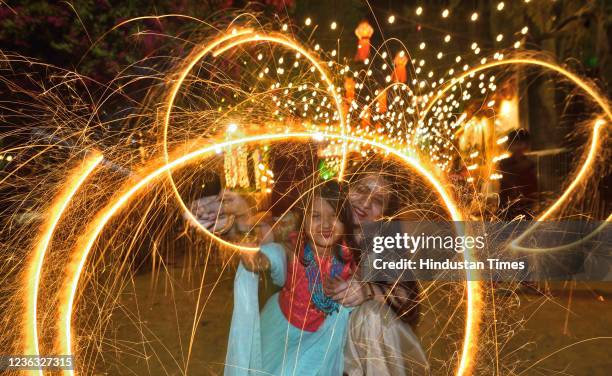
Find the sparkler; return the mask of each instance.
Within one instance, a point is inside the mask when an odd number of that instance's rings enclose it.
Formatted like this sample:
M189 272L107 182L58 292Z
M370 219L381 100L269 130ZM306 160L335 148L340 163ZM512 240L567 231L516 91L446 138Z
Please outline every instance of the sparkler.
M342 114L341 104L341 100L334 90L334 85L326 71L314 56L294 41L282 35L261 35L249 30L243 30L239 31L234 31L228 35L221 36L207 45L203 46L202 50L189 59L188 63L181 73L170 91L167 101L167 110L165 116L162 133L163 135L163 145L167 159L167 134L172 110L176 96L186 77L196 64L206 55L212 52L213 56L217 56L222 54L226 51L237 47L242 44L254 42L270 42L278 44L294 50L303 55L307 58L320 74L335 102L338 113ZM169 178L179 204L190 221L206 234L218 242L224 245L247 251L252 251L257 250L256 248L234 245L226 241L215 235L202 226L187 207L181 197L172 179L172 177L169 173ZM342 177L346 160L346 146L343 142L342 161L339 176ZM340 122L343 133L345 128L343 117L341 114ZM221 45L227 42L231 42L226 45Z
M312 138L316 136L308 133L258 136L215 144L187 154L155 170L130 187L121 195L106 209L101 210L93 221L87 234L76 248L73 264L68 273L67 284L61 289L67 293L60 308L60 315L64 332L59 334L60 342L60 353L71 354L75 352L72 346L72 332L71 328L73 307L80 278L86 260L98 236L110 219L120 211L138 191L164 173L187 163L193 159L203 156L214 151L219 148L257 141L289 140L293 138ZM327 135L327 137L336 137L344 141L352 141L371 145L379 148L396 156L409 166L413 168L425 177L439 194L450 213L453 220L458 221L462 220L462 216L450 196L445 190L440 182L419 162L395 150L384 144L369 140L339 135ZM478 312L479 292L477 282L471 281L468 284L467 300L468 318L466 324L466 336L458 372L459 376L468 370L470 365L469 354L471 349L475 346L476 330L478 319Z
M25 325L24 330L26 347L22 353L27 354L40 355L37 322L37 307L38 295L41 273L46 252L54 233L56 227L66 209L76 193L89 176L103 159L103 156L98 153L93 153L77 170L75 174L69 175L68 181L70 185L66 187L65 191L60 193L56 198L57 202L49 210L49 221L43 227L42 234L37 246L34 250L30 263L30 270L25 281L27 291L32 292L27 298L27 304L24 313L24 319ZM38 373L42 376L42 370Z
M452 191L448 176L450 163L453 159L469 160L457 149L456 138L471 124L465 111L458 113L460 101L468 102L476 85L481 94L497 90L494 76L486 83L484 72L506 67L537 66L561 75L580 88L598 105L605 116L594 121L589 146L574 178L555 201L539 215L538 220L543 221L562 211L579 186L586 183L609 136L604 128L612 122L612 112L607 98L583 78L551 62L518 54L506 59L499 50L492 62L483 57L472 69L465 61L467 57L457 56L455 62L464 66L450 68L446 73L450 78L436 80L433 70L425 74L427 63L402 45L402 51L410 58L411 76L408 82L390 82L393 76L385 71L394 64L385 60L389 56L385 50L356 64L332 61L337 51L327 54L317 45L310 47L285 32L289 29L284 25L281 32L273 32L262 27L238 27L234 25L207 42L199 45L168 80L170 88L164 95L160 128L161 144L151 148L154 154L161 150L161 158L146 158L135 168L137 177L122 184L118 194L99 206L69 254L59 289L59 302L44 302L59 304L58 313L44 312L52 317L57 328L55 350L62 354L78 354L75 337L75 308L78 303L78 292L86 282L83 277L94 246L109 223L132 204L137 196L152 190L167 178L174 198L185 215L210 241L230 250L257 252L258 248L245 246L225 240L204 228L184 202L172 172L190 167L200 161L233 147L291 141L309 141L324 145L337 157L338 179L344 178L349 151L390 155L418 174L446 209L451 221L467 220L469 208ZM279 47L295 55L294 69L303 74L281 87L280 78L262 93L243 91L247 97L241 104L257 101L275 116L261 116L258 130L233 124L231 133L245 132L229 140L222 133L195 141L187 134L189 148L174 147L169 135L181 93L192 83L190 79L205 58L220 59L225 55L256 48L262 44ZM23 290L19 292L25 304L19 341L23 354L40 354L41 342L38 324L43 305L39 295L47 251L77 192L81 190L103 159L102 154L94 153L85 160L74 173L68 175L67 184L44 214L46 219L30 256L24 260ZM483 288L468 271L465 286L465 320L455 375L470 375L476 367L486 302ZM349 99L342 97L340 77L352 76L356 93ZM385 85L368 85L376 65L385 76ZM261 79L269 74L269 69L259 64L248 67L244 68ZM207 125L225 121L231 112L229 106L224 114L220 102L218 113ZM277 60L277 76L282 75L290 59L283 56ZM502 157L485 154L484 165L491 169ZM517 244L535 229L535 225L513 243L513 249L526 250ZM459 84L465 84L461 99L453 93ZM495 40L499 43L507 41L509 34L500 33ZM400 22L398 15L390 15L387 20L390 24ZM480 47L474 42L471 47L474 55L480 54ZM299 60L303 57L309 63L303 72ZM470 22L477 22L480 16L475 12L470 15ZM289 91L300 93L300 99L293 101ZM475 171L480 164L474 163L466 167L468 171ZM446 8L440 13L443 19L452 15ZM335 21L329 26L334 32L340 25ZM485 96L491 109L497 102ZM116 191L114 182L103 189ZM423 42L418 45L419 50L426 50L427 44ZM313 20L307 17L306 26L311 28ZM501 1L496 9L501 12L505 6ZM425 11L420 6L415 13L419 16ZM452 38L448 34L442 41L447 44ZM281 101L276 94L282 91L285 99ZM263 60L263 53L258 53L257 61ZM472 258L471 252L465 252L466 259ZM226 88L237 89L230 85L217 85ZM263 98L272 98L271 103L264 102ZM495 145L504 144L501 137ZM520 34L528 33L525 26ZM445 55L439 51L438 60ZM473 159L480 154L472 152Z

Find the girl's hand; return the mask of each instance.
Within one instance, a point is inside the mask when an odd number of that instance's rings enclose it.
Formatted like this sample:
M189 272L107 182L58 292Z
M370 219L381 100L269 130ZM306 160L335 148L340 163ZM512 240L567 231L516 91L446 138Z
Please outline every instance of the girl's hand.
M338 277L334 277L336 278L328 280L324 287L325 294L329 296L338 303L348 307L355 307L360 305L371 298L367 284L354 280L346 281Z
M244 267L248 270L252 272L259 272L266 271L270 266L269 260L262 252L258 251L241 251L240 254L241 261Z

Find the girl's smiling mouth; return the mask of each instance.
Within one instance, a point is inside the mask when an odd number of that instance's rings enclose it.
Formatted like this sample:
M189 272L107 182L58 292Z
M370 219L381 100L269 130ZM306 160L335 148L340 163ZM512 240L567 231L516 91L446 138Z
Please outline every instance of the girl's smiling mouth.
M320 233L324 238L328 239L332 237L333 233L333 231L329 230L325 231L321 231Z

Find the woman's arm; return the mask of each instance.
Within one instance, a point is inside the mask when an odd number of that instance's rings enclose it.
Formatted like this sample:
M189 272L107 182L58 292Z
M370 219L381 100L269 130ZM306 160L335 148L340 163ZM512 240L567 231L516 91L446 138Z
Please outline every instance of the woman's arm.
M248 198L238 193L226 190L220 194L212 196L207 196L196 200L191 203L191 210L200 225L219 236L223 236L225 239L234 243L254 243L263 244L275 241L272 232L272 228L269 224L269 216L265 213L257 213L253 202L249 202ZM193 225L192 221L187 217L188 223Z
M337 278L326 282L324 289L325 293L341 304L348 307L357 307L370 299L389 306L396 314L400 320L414 326L418 321L418 288L415 282L364 282L353 279L347 281Z
M375 300L388 305L396 314L400 320L414 327L418 323L419 315L419 291L417 282L411 281L407 281L399 282L367 282L373 292Z
M352 278L346 281L341 278L337 277L324 282L324 292L334 300L347 307L356 307L371 299L375 299L375 296L371 288L368 284Z

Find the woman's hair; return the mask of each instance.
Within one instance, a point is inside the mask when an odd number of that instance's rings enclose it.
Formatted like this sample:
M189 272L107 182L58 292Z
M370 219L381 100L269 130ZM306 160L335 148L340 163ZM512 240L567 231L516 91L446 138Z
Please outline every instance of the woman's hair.
M416 188L411 182L411 175L395 161L374 156L364 161L361 159L353 160L347 171L347 179L353 184L372 174L385 179L389 184L390 194L383 212L385 216L394 217L402 211L405 197L400 192L409 188L412 190ZM375 282L377 287L386 298L386 303L398 316L400 320L414 327L418 324L420 305L419 301L420 289L417 281L406 281L398 280L394 282ZM361 260L361 251L353 252L357 260Z
M306 187L306 191L302 193L301 208L303 211L302 222L300 228L301 233L305 231L305 220L312 207L312 202L314 197L320 197L328 203L334 210L338 219L344 225L343 244L353 252L356 248L354 228L353 212L347 196L348 192L346 184L333 180L311 182ZM337 247L336 252L336 256L340 258L344 258L341 251L341 247ZM297 244L301 248L304 244Z
M425 181L423 177L417 174L408 166L395 159L378 156L373 156L365 159L357 157L350 160L347 169L346 178L352 185L369 176L374 176L385 179L389 195L382 214L387 218L408 220L442 220L448 213L446 207L442 204L432 187Z

